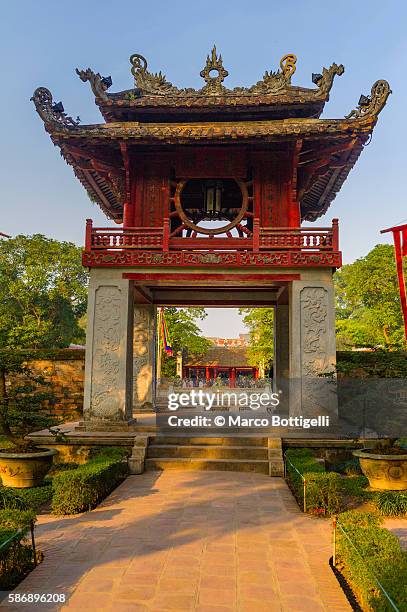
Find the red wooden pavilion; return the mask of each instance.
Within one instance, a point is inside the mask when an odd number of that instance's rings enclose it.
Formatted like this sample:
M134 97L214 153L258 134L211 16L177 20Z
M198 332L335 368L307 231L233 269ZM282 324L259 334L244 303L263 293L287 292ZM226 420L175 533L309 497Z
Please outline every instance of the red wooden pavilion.
M287 401L292 414L317 411L328 402L316 396L308 381L335 367L335 342L332 273L341 263L337 219L328 227L301 226L302 222L313 222L325 214L370 137L379 115L391 92L387 81L376 81L369 96L361 95L358 107L342 119L320 119L336 75L342 75L345 67L335 64L312 76L313 88L292 85L297 59L292 53L282 57L278 71L267 71L252 87L227 88L224 83L228 73L214 47L200 73L204 83L201 89L177 88L160 73L149 72L146 58L134 53L130 59L134 86L124 92L108 93L113 80L89 69L76 71L82 81L89 82L104 121L95 125L83 125L66 115L61 103L54 103L49 89L39 87L32 98L48 133L91 197L117 226L96 229L88 219L83 262L90 270L84 428L114 429L127 426L134 411L154 407L155 314L157 305L276 306L276 376L303 381Z

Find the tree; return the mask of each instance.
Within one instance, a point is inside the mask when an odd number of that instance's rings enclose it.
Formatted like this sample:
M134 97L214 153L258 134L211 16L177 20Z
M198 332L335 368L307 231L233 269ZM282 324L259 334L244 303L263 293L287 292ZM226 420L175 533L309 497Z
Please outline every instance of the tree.
M274 308L239 308L240 314L244 314L243 322L248 327L250 335L250 341L248 349L249 363L262 369L268 369L272 366L274 346Z
M66 347L72 342L82 342L85 336L84 331L79 322L86 310L87 292L87 273L81 263L81 249L72 243L57 241L36 233L32 236L21 235L0 242L0 348L39 348Z
M405 347L402 315L394 256L394 250L391 245L378 244L367 255L350 264L343 266L335 275L337 332L338 348L348 348L354 346L382 346L388 349Z
M0 432L13 448L11 452L29 451L36 445L26 438L27 434L46 428L55 435L59 436L59 430L54 430L50 428L61 421L51 410L44 411L44 403L47 403L50 409L57 400L52 391L52 384L33 372L26 362L31 358L27 351L14 352L7 350L0 350ZM7 384L12 378L13 384Z
M197 323L198 320L203 320L207 315L205 309L200 307L188 308L181 309L174 307L167 307L164 310L174 356L170 358L163 350L162 354L161 377L168 377L175 376L176 372L176 355L178 351L182 351L184 355L198 357L204 355L212 343L200 334L202 333Z

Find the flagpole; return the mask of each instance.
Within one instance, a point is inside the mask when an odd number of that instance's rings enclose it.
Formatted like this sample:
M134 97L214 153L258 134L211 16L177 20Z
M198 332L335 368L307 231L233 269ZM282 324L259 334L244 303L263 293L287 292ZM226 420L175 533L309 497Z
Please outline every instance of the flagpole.
M407 341L407 298L406 285L404 277L403 261L403 257L407 255L407 225L401 225L390 228L384 229L380 233L392 232L393 236L395 251L395 256L398 279L399 284L400 298L404 323L405 337Z

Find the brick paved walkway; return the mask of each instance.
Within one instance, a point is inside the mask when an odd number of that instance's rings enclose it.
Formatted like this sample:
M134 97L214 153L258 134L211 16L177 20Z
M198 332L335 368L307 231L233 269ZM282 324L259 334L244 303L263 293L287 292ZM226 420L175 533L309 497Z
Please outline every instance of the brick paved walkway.
M62 610L121 610L138 611L192 610L211 612L235 611L334 612L351 610L327 563L330 555L330 522L302 515L283 480L256 474L213 472L186 472L166 471L130 477L96 510L80 516L61 518L42 516L38 530L38 541L46 556L45 561L20 584L18 592L65 592L70 599ZM3 604L2 609L46 610L44 606L22 608Z
M400 544L403 549L407 551L407 519L403 518L386 518L384 521L383 526L389 530L399 538Z

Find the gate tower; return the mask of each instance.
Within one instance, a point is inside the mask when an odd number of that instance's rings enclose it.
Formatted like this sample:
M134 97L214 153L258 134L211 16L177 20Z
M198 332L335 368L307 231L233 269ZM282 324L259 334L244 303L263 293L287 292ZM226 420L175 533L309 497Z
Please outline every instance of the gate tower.
M391 91L387 82L381 79L374 84L369 95L361 95L357 108L342 119L320 119L336 76L343 75L344 67L335 63L312 76L313 88L292 85L297 59L292 53L282 57L278 71L267 71L253 87L226 88L227 71L214 46L200 74L204 82L201 89L177 88L160 72L150 73L146 59L136 53L129 58L135 86L118 93L108 93L113 80L89 69L76 71L81 80L89 83L104 121L95 125L83 125L65 114L62 103L55 103L49 90L40 86L32 97L47 132L90 196L114 224L100 229L87 220L83 264L90 269L86 363L86 381L83 428L90 430L119 430L131 426L133 413L154 407L155 305L275 306L276 361L275 374L278 387L286 380L296 381L287 400L290 414L313 414L323 405L336 411L332 394L317 398L313 384L320 374L334 371L336 355L332 272L341 265L337 219L328 227L301 226L303 222L313 222L325 214L366 144Z

